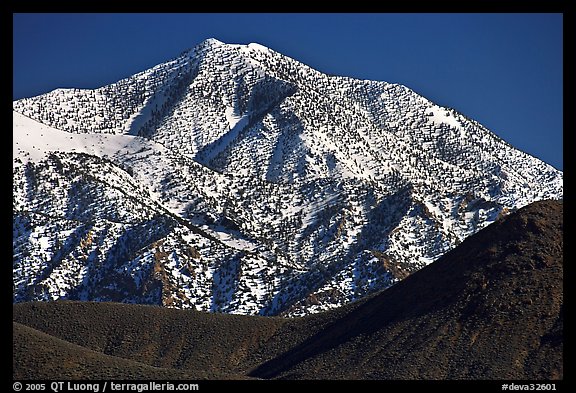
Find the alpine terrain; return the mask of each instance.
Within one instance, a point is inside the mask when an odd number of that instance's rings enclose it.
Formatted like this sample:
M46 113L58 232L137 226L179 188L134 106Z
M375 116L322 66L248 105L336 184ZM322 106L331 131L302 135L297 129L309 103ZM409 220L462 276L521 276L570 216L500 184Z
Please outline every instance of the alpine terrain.
M43 95L13 102L13 302L65 299L140 303L227 313L297 316L334 308L391 285L437 259L470 236L502 216L536 200L563 198L563 172L513 147L475 121L450 108L439 106L402 85L327 75L258 44L234 45L209 39L172 60L96 90L59 89Z

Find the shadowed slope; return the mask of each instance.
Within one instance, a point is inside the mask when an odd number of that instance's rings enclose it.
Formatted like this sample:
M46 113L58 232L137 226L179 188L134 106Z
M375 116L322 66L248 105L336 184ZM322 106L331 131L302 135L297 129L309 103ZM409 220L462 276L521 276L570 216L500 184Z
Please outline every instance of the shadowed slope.
M450 253L391 288L365 302L294 349L254 370L250 375L267 378L366 378L393 379L496 378L537 379L562 378L563 227L561 202L544 201L535 203L497 222L465 241Z
M159 307L110 303L76 302L51 302L49 303L24 303L14 305L14 320L18 322L59 338L104 354L135 360L157 367L207 371L232 370L242 363L247 354L274 333L286 321L278 318L271 318L213 314L191 311L168 309Z
M168 368L161 368L153 367L143 363L107 355L65 341L18 323L13 322L13 378L17 380L37 379L87 379L154 379L158 380L173 379L245 379L246 377L236 375L218 374L209 372L180 370Z

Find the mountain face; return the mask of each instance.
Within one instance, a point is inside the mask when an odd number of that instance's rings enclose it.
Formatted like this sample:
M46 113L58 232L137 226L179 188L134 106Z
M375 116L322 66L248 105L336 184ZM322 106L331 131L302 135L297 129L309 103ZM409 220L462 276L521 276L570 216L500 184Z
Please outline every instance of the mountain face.
M209 39L174 59L116 83L95 90L63 89L13 102L14 163L13 168L13 282L14 302L67 299L142 303L229 313L298 316L333 308L394 284L442 255L498 217L536 200L563 198L563 173L535 158L517 150L474 121L452 109L440 107L402 85L330 76L257 44L233 45Z
M13 379L65 378L94 379L112 378L123 379L225 379L263 378L268 379L455 379L544 380L563 379L563 203L556 201L535 202L501 219L474 235L433 263L390 288L339 308L301 318L285 318L222 314L139 305L66 301L21 303L13 305Z

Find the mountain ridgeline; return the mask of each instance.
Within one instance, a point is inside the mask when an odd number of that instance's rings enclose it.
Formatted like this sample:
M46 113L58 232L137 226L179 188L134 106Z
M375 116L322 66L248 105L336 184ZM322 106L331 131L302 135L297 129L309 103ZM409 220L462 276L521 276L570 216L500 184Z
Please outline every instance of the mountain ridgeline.
M232 315L140 305L65 301L21 303L13 305L13 379L20 379L292 379L453 379L554 380L563 378L563 203L556 201L544 201L531 204L501 219L467 239L438 260L411 275L392 287L336 309L300 318L287 318Z
M452 109L438 106L403 85L329 76L258 44L232 45L209 39L174 59L110 85L93 90L63 89L14 102L13 229L13 302L66 299L136 303L237 314L300 316L338 307L388 287L434 261L497 218L537 200L563 198L563 173L545 163L514 148L478 123Z

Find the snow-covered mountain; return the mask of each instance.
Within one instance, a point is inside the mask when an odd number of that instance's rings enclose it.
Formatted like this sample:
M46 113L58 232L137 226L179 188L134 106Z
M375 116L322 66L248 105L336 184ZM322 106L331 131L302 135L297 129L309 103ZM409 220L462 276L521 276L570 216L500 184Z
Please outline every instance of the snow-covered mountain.
M329 76L258 44L232 45L209 39L174 59L116 83L95 90L63 89L13 102L14 139L13 238L14 301L59 299L112 300L235 313L271 315L302 315L335 307L390 285L432 261L500 216L536 200L563 198L563 174L546 163L517 150L478 123L450 108L440 107L402 85Z

